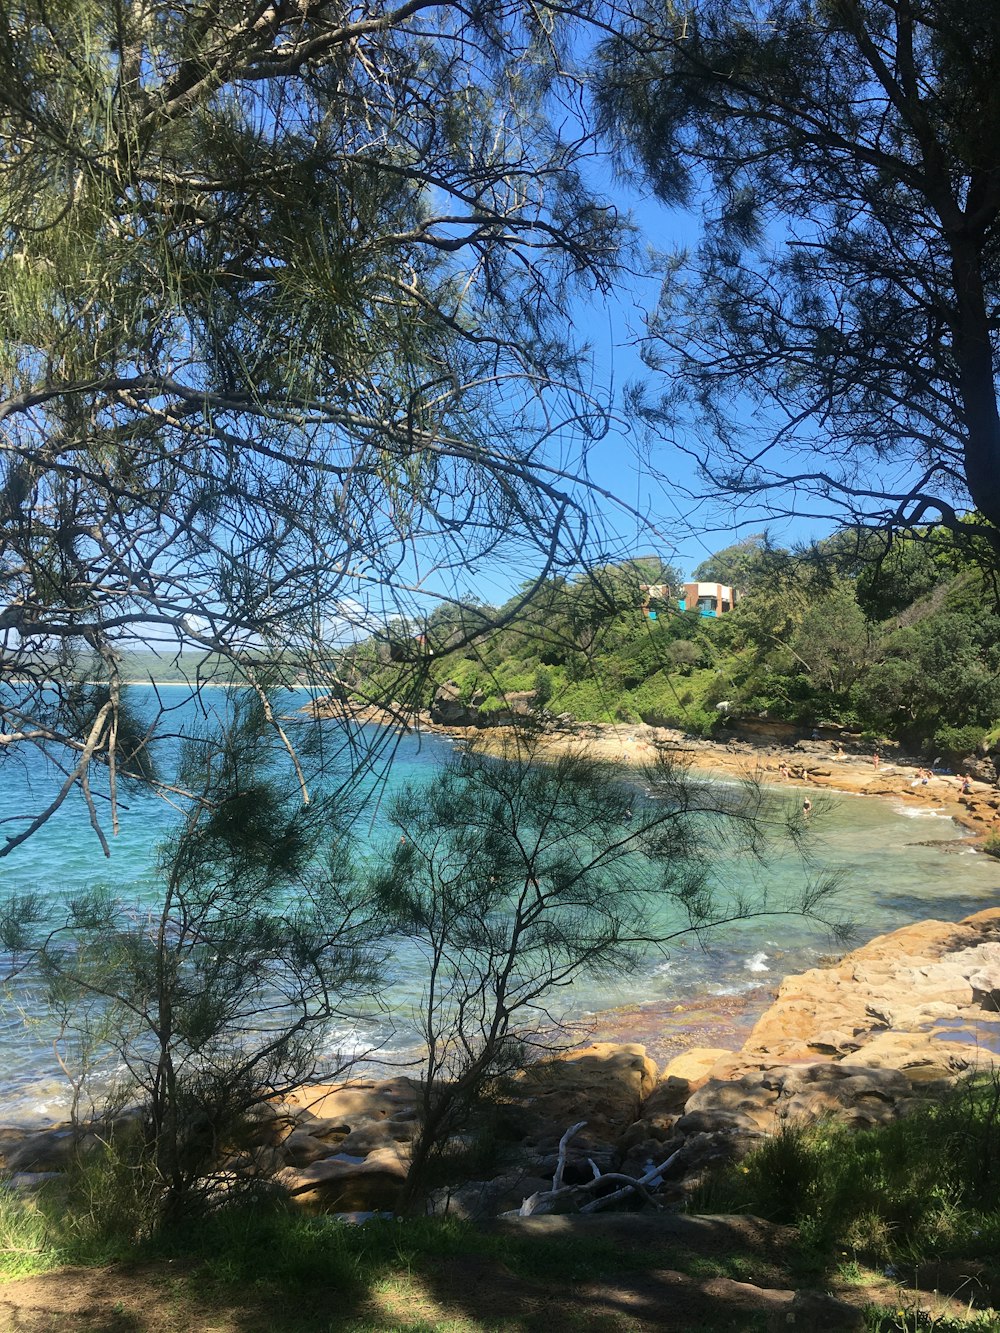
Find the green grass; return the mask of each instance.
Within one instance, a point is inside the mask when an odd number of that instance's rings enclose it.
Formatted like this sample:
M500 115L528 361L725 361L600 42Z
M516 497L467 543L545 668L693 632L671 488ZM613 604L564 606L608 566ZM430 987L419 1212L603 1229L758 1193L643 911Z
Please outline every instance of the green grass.
M970 1311L965 1317L952 1317L934 1314L920 1310L914 1311L882 1306L871 1306L865 1312L867 1333L921 1333L925 1330L932 1330L936 1333L1000 1333L1000 1320L990 1312L977 1313Z
M805 1259L837 1250L878 1264L898 1262L914 1265L955 1256L995 1256L1000 1244L1000 1083L996 1078L982 1078L966 1084L935 1105L883 1126L856 1132L838 1124L788 1125L739 1163L711 1177L692 1205L696 1211L743 1211L799 1227Z
M1000 1079L980 1078L964 1085L934 1106L884 1126L856 1133L835 1124L790 1125L740 1162L714 1175L693 1202L694 1212L748 1212L797 1227L798 1240L772 1255L741 1247L720 1253L619 1243L596 1234L520 1234L445 1218L374 1221L359 1228L326 1216L307 1216L268 1193L207 1212L194 1224L172 1229L157 1222L149 1177L109 1152L86 1160L61 1183L27 1198L0 1191L0 1278L14 1278L70 1265L102 1265L118 1261L158 1266L180 1303L225 1309L241 1302L289 1314L279 1328L297 1333L333 1290L337 1293L338 1327L361 1329L374 1301L405 1312L422 1291L437 1292L437 1275L479 1265L493 1284L517 1283L563 1291L669 1267L698 1280L724 1277L766 1285L850 1288L873 1301L866 1317L870 1333L915 1333L919 1329L1000 1331L995 1315L945 1302L934 1317L909 1309L917 1293L975 1291L977 1305L1000 1304L1000 1209ZM427 1311L415 1308L406 1329L419 1329ZM456 1329L488 1327L474 1321L455 1324ZM899 1303L886 1294L898 1285Z
M201 1280L223 1285L258 1284L265 1273L267 1285L289 1288L334 1280L344 1292L365 1290L385 1271L420 1267L428 1261L472 1255L501 1262L512 1272L527 1279L542 1279L556 1272L565 1278L595 1277L605 1272L642 1269L656 1264L656 1255L639 1250L625 1251L599 1238L522 1237L495 1233L455 1219L374 1220L363 1227L349 1225L329 1216L308 1216L272 1197L220 1208L190 1225L142 1230L116 1210L83 1209L68 1202L66 1189L49 1187L30 1197L0 1192L0 1278L9 1279L68 1265L96 1265L119 1261L183 1260L196 1262Z

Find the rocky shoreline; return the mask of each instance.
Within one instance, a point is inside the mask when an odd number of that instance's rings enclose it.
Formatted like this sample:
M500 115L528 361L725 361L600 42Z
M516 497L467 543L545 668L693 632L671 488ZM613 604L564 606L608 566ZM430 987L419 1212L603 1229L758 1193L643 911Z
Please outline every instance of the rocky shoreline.
M1000 1069L1000 908L990 908L955 923L925 920L876 938L827 967L788 977L740 1047L694 1046L659 1066L639 1042L599 1042L530 1066L494 1108L493 1129L500 1142L497 1175L434 1191L427 1210L478 1219L548 1210L554 1174L564 1186L557 1211L574 1211L613 1192L623 1178L654 1180L642 1192L658 1204L681 1204L713 1163L738 1156L787 1121L831 1117L859 1127L878 1124L905 1113L968 1072ZM357 1216L392 1209L408 1172L408 1150L418 1122L418 1086L406 1077L304 1088L281 1102L268 1103L249 1142L219 1159L220 1180L236 1173L266 1174L305 1208ZM31 1189L64 1169L79 1140L70 1125L33 1134L15 1129L0 1130L0 1167L10 1188Z
M813 739L804 737L789 725L755 721L733 724L725 740L710 740L692 736L678 729L644 724L582 723L567 719L552 719L529 728L533 753L541 760L565 754L584 754L625 766L642 766L662 755L704 776L728 779L753 778L763 783L805 790L827 790L893 800L917 808L929 808L948 816L979 842L1000 829L1000 788L992 773L976 762L965 764L962 776L927 770L923 759L903 754L892 743L882 747L877 768L870 751L833 728ZM440 720L448 711L428 711L415 715L402 710L352 706L320 699L308 706L319 716L443 735L482 752L502 755L517 745L520 717L486 726ZM962 793L963 779L968 778L969 792Z
M889 752L881 754L878 768L874 767L871 755L842 751L834 740L801 740L788 744L765 737L750 739L735 737L723 742L692 737L674 729L644 725L580 724L570 728L542 732L536 741L540 758L566 753L585 753L628 766L642 766L662 754L703 776L730 779L752 778L763 783L807 790L828 790L892 800L941 811L979 840L1000 826L1000 793L995 783L969 777L969 793L962 794L962 781L956 776L932 772L924 782L926 770L921 761ZM502 733L455 727L436 729L479 749L500 754L504 744Z

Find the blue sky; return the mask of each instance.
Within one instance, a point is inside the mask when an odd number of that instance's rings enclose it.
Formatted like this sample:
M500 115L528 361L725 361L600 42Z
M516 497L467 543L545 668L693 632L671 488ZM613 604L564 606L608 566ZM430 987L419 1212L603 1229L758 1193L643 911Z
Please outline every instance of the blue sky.
M775 541L789 545L820 537L833 530L834 522L823 524L814 519L766 520L750 512L735 513L727 504L697 506L679 485L665 484L640 462L638 444L649 442L657 474L691 479L692 461L678 446L663 438L651 443L639 425L630 426L619 413L628 382L651 378L639 352L646 312L655 308L661 286L652 262L647 275L637 273L619 284L608 299L581 300L573 322L592 344L597 385L619 410L608 438L596 444L590 457L592 478L639 509L650 509L657 517L657 533L641 530L635 520L611 519L622 543L635 554L655 549L687 574L711 553L766 528ZM594 172L594 186L631 215L640 232L639 248L645 259L652 252L697 247L701 220L695 211L668 207L613 176L604 164Z

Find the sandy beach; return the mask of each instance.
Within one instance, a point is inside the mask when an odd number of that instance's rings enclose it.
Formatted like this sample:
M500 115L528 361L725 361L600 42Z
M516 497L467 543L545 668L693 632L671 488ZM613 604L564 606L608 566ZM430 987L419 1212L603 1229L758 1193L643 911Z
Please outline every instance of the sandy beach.
M929 773L922 761L895 756L891 748L881 752L877 768L870 754L843 752L836 741L804 740L792 745L741 739L720 741L691 738L675 730L644 725L580 724L572 729L554 730L532 735L540 759L566 753L584 753L627 766L642 766L663 755L699 773L731 780L752 778L765 784L809 791L832 790L928 807L951 817L977 839L985 837L995 823L1000 827L1000 791L991 784L970 779L968 794L963 794L961 778L940 772ZM432 727L427 727L490 753L501 753L510 743L510 728Z
M833 737L783 742L766 735L749 737L737 731L724 739L702 739L672 728L638 724L584 723L557 724L530 732L530 742L538 759L554 758L563 753L587 754L614 763L640 767L664 756L701 774L730 780L751 778L769 786L838 791L927 807L952 819L980 842L994 829L1000 833L1000 786L969 778L967 793L963 793L963 780L956 774L928 770L925 760L905 755L891 742L882 745L876 765L871 751ZM485 753L502 755L517 747L518 728L511 726L479 727L435 724L425 712L416 717L404 709L347 706L321 699L310 706L317 715L446 735Z

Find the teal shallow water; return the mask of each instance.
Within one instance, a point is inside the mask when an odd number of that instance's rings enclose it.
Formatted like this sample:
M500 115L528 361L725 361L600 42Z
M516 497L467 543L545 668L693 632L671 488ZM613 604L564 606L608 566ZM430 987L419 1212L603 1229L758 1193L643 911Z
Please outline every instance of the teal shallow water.
M857 922L854 944L928 915L953 920L1000 901L1000 863L961 845L962 834L945 815L893 806L891 802L844 795L817 800L812 874L831 869L841 876L837 913ZM650 954L634 974L611 981L582 980L558 993L555 1017L571 1020L621 1006L698 1005L772 983L839 948L822 928L797 918L768 918L732 926L704 947L695 941L679 942L666 954ZM77 801L0 863L0 894L31 888L52 895L102 882L129 898L147 898L156 891L155 849L169 834L177 814L160 799L143 794L130 798L107 862ZM49 1120L66 1114L70 1092L53 1054L51 1031L24 1022L36 1016L31 998L22 991L0 1000L0 1122ZM415 1036L406 1011L421 992L423 981L417 953L400 949L379 1006L328 1032L329 1056L368 1053L367 1065L382 1068L413 1055ZM381 802L372 802L354 829L362 850L376 846L387 833L384 805L394 790L407 781L430 782L453 748L447 738L406 736L391 756L384 755L385 785ZM43 807L51 781L38 765L7 763L0 769L0 819L14 821ZM788 855L762 871L761 884L776 895L801 883L803 871L798 859ZM308 699L306 692L285 700L289 713ZM738 871L720 855L718 868L725 879ZM225 691L213 691L212 707L225 710ZM163 696L181 698L182 687L162 687ZM194 710L178 710L179 721L194 723ZM339 738L331 722L331 751L336 755ZM794 807L801 800L798 794L787 797Z

